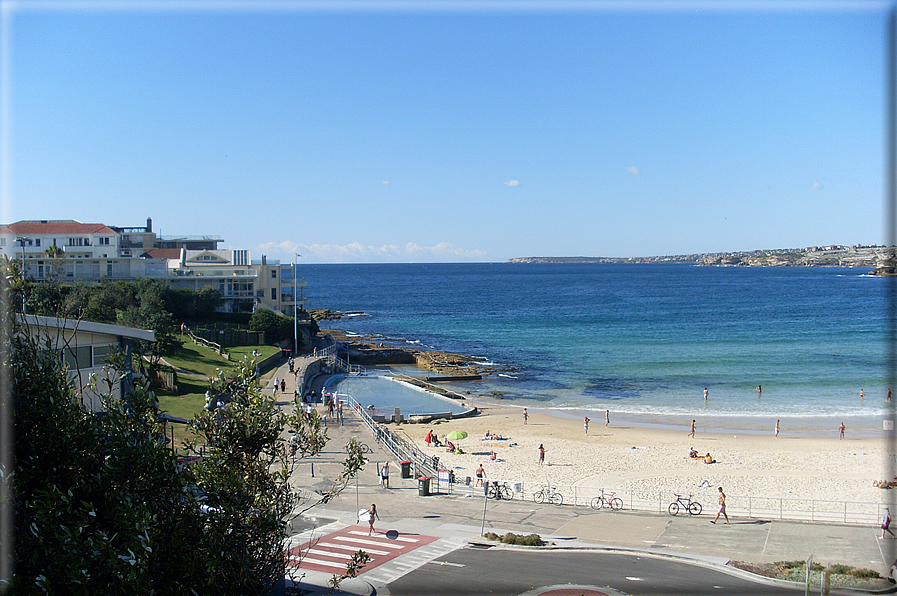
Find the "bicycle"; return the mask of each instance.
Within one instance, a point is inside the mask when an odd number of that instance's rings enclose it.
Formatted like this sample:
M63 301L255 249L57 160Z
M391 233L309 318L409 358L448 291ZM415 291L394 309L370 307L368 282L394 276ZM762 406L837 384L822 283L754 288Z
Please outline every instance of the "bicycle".
M700 515L702 511L702 507L700 503L691 499L692 495L690 495L686 498L676 493L676 501L670 504L668 508L669 514L674 516L678 514L680 510L680 506L686 510L690 515Z
M372 453L372 449L368 445L358 441L351 439L346 445L346 451L351 452L350 446L354 440L356 446L360 449L362 453L368 454Z
M611 492L605 495L603 488L601 494L601 495L593 498L590 504L592 508L597 510L607 506L613 510L619 510L623 508L623 500L615 496L615 492Z
M563 498L562 494L549 484L550 485L544 485L537 491L533 495L534 501L541 504L547 501L551 504L558 505L563 504Z
M502 499L511 500L514 498L514 493L506 482L500 484L496 481L494 481L487 486L486 493L487 498L502 500Z

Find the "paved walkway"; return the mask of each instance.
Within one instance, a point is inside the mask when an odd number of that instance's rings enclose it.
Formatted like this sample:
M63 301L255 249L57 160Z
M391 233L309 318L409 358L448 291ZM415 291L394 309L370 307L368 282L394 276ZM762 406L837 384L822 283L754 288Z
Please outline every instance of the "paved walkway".
M720 566L728 561L769 562L805 559L812 554L816 563L832 562L873 569L885 575L896 557L897 540L878 540L879 528L870 527L742 518L731 518L732 524L709 524L709 513L693 517L630 511L595 511L585 507L541 505L525 500L486 501L480 489L460 490L451 495L419 496L417 479L401 479L400 466L379 448L367 428L348 409L344 426L328 424L329 443L320 455L300 462L291 480L296 488L316 492L328 487L341 470L346 441L353 436L373 448L368 464L360 473L357 480L329 503L315 507L293 523L297 535L291 543L295 546L357 524L357 512L375 502L381 519L376 529L421 534L437 539L418 552L396 557L346 582L347 593L372 593L372 586L384 586L425 562L480 538L483 527L486 532L527 534L536 533L558 545L579 548L633 549L661 555L680 556ZM326 586L331 573L307 570L301 586ZM385 460L391 463L390 490L379 486L376 472ZM287 378L287 392L292 397L291 378L285 365L275 376Z

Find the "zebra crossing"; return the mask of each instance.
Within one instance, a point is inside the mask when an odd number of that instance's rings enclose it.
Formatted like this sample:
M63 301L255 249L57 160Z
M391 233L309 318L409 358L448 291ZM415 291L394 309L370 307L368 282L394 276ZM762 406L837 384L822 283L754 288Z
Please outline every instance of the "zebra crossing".
M346 570L346 566L351 560L353 553L362 550L370 556L370 560L361 571L365 574L386 563L438 540L439 538L412 533L400 533L395 531L377 532L369 536L367 528L360 526L349 526L318 538L310 538L297 547L291 548L288 552L288 564L305 570L323 572L329 574L343 574Z
M365 580L375 585L387 585L416 569L464 546L464 541L446 538L441 538L433 541L400 558L388 562L369 571L364 574Z

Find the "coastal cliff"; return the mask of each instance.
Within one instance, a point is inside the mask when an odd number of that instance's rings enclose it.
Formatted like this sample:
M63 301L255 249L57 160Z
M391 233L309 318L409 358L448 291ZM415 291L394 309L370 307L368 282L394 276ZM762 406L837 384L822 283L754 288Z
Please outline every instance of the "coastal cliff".
M853 245L849 246L831 245L827 246L792 249L759 250L743 252L710 253L641 257L523 257L510 259L509 263L689 263L705 266L757 266L772 267L792 266L813 267L820 266L872 268L877 275L894 275L894 247Z

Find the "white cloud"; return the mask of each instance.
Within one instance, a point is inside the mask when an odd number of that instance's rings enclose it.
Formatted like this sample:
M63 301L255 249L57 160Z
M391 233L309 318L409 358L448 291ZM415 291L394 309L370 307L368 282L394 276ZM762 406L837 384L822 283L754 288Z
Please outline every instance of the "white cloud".
M516 187L521 185L521 184L518 180L514 179L511 180L503 182L504 185L511 187Z
M392 244L375 246L363 244L357 241L342 245L328 244L298 244L288 241L279 243L265 243L258 246L257 250L273 259L279 259L283 262L291 262L292 256L297 251L302 255L301 262L306 263L387 262L449 262L486 260L487 255L485 251L477 249L470 250L457 247L445 241L431 246L425 246L415 243L408 243L402 246ZM260 257L253 254L254 259Z
M821 184L816 181L814 181L811 186L815 190L819 190L822 188Z
M390 182L386 180L385 180L381 182L383 183L382 184L386 186L389 186Z
M626 172L630 173L634 175L638 175L639 171L637 167L634 166L630 166L626 168Z

